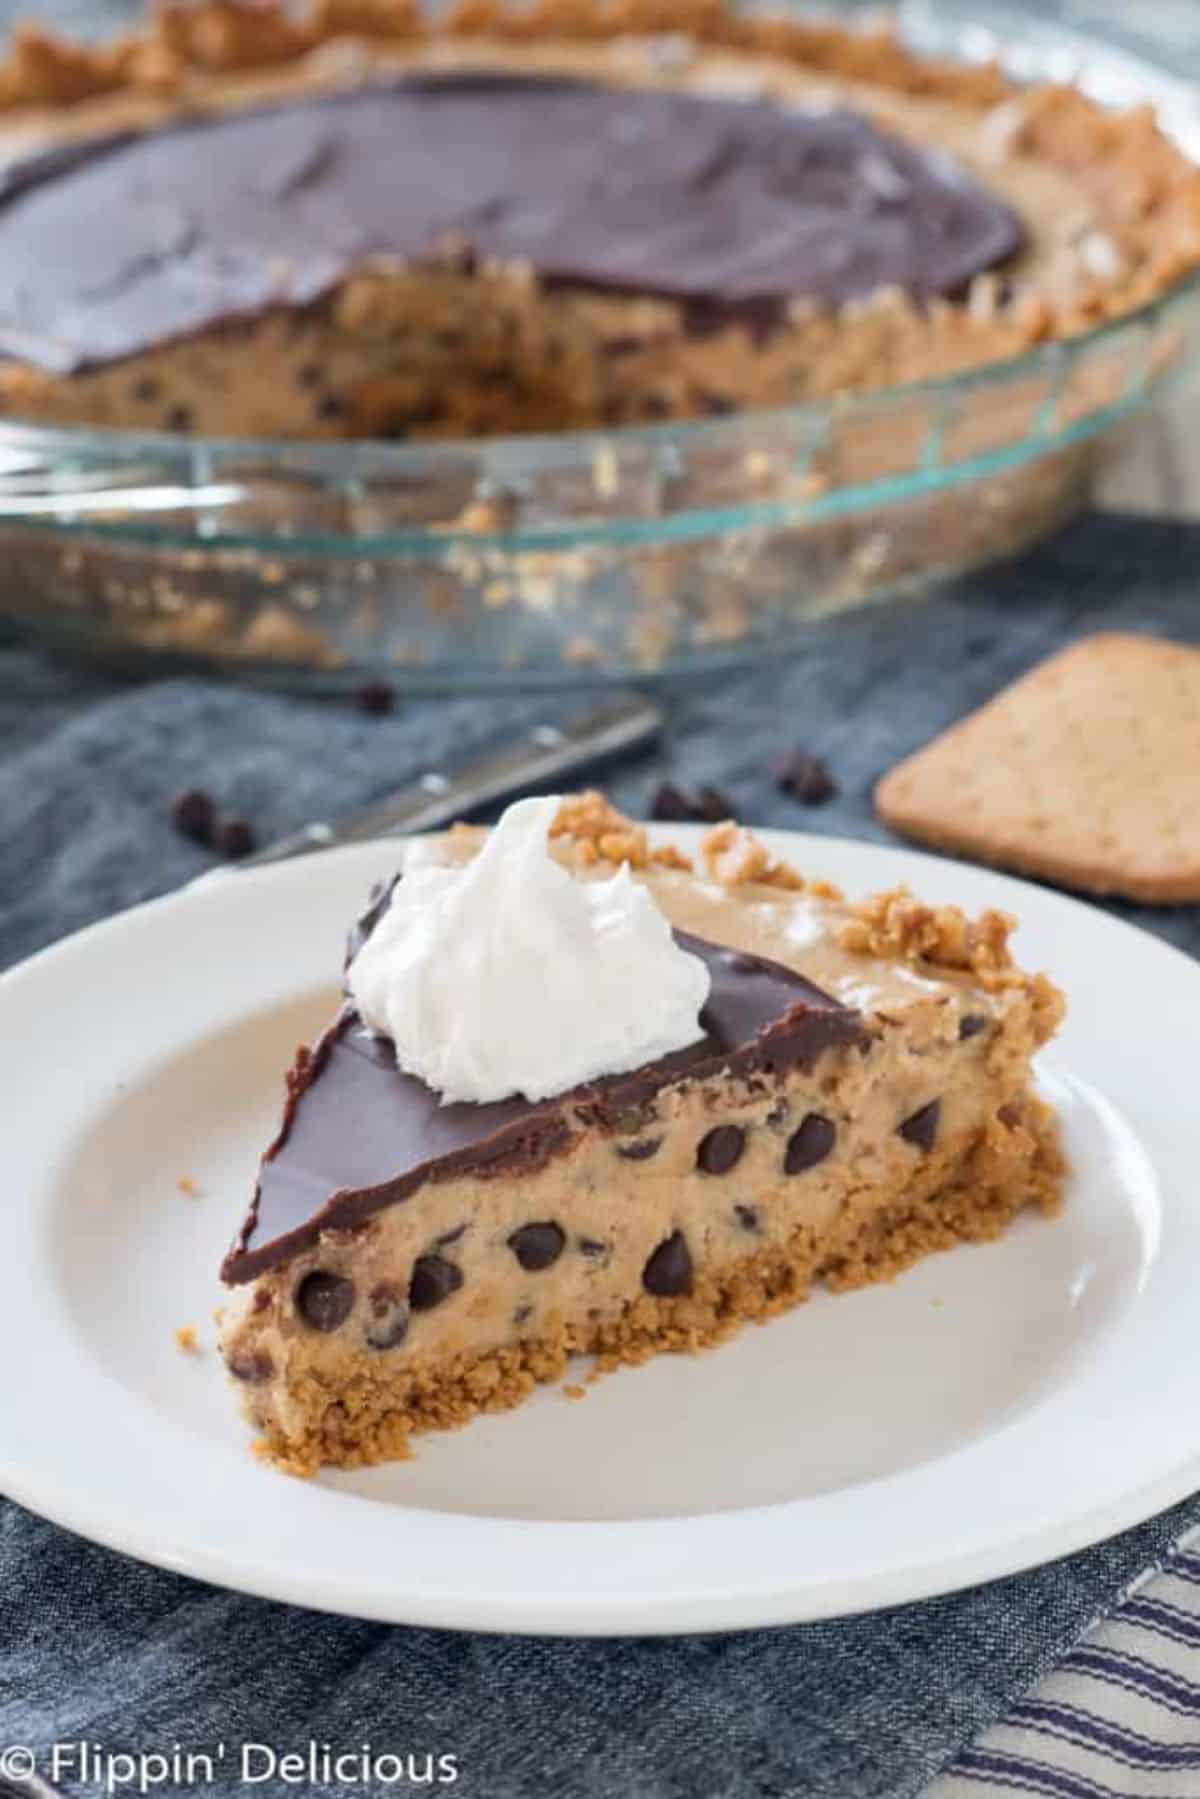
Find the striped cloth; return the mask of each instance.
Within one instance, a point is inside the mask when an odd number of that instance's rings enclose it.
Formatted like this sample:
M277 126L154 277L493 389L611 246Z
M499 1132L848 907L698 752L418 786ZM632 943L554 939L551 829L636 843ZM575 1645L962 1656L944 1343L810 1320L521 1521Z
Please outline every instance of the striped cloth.
M1046 1799L1197 1799L1200 1794L1200 1530L1188 1531L1160 1565L1145 1572L1039 1684L957 1759L950 1770L927 1790L926 1799L1011 1799L1014 1794Z

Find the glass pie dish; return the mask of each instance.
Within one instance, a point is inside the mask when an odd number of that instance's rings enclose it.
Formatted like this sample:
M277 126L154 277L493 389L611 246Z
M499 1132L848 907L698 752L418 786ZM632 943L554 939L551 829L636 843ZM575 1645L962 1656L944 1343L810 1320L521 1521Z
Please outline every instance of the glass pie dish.
M934 583L1033 543L1085 504L1117 428L1190 368L1200 347L1200 277L1191 274L1128 317L963 374L779 410L636 428L449 442L254 442L0 422L0 616L25 634L128 666L166 658L295 684L352 685L368 671L412 691L577 681L710 665L800 647L809 620ZM1153 102L1168 133L1200 160L1200 103L1194 86L1111 34L1080 36L1038 14L972 0L952 7L925 0L901 10L900 29L918 50L1000 62L1019 79L1070 79L1103 103Z

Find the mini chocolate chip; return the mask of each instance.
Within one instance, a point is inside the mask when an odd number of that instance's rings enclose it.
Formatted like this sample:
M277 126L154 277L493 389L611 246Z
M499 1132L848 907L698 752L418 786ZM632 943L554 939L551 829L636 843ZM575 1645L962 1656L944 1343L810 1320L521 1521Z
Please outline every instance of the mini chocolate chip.
M617 1144L616 1154L623 1159L638 1162L650 1159L658 1152L662 1142L662 1138L642 1138L630 1142Z
M745 1131L739 1126L727 1125L716 1127L709 1131L699 1143L696 1154L696 1164L699 1169L711 1175L721 1176L729 1172L741 1158L745 1145Z
M168 410L164 420L164 426L166 430L174 432L187 432L191 430L193 422L193 415L191 409L183 405L176 405Z
M940 1099L935 1099L907 1118L898 1128L898 1134L906 1141L925 1152L931 1150L936 1139L940 1112Z
M836 1128L826 1116L810 1111L788 1140L784 1160L784 1170L787 1175L795 1175L806 1171L822 1162L832 1151L836 1138Z
M240 1350L230 1356L227 1363L230 1372L236 1379L251 1384L260 1384L270 1379L274 1371L273 1363L269 1355L263 1351Z
M151 403L157 399L161 392L161 385L158 379L150 376L144 376L132 383L131 396L138 403Z
M834 797L838 790L825 762L817 757L798 751L777 760L772 768L777 788L802 803L810 806L822 804Z
M406 1338L409 1326L409 1308L406 1297L402 1291L390 1283L381 1283L374 1288L369 1296L369 1317L365 1333L367 1344L374 1350L385 1351L398 1347Z
M419 1258L413 1268L409 1291L409 1299L412 1309L420 1311L429 1310L441 1304L463 1285L462 1270L455 1264L436 1254L429 1254Z
M355 689L353 697L358 708L369 716L384 716L393 710L395 702L395 692L391 685L383 681L368 681Z
M513 1312L513 1324L519 1326L528 1321L532 1314L533 1308L531 1304L525 1303L518 1306Z
M342 416L344 411L343 401L335 394L325 394L318 402L315 408L316 417L324 419L336 419Z
M985 1016L977 1014L965 1014L960 1018L958 1030L959 1041L965 1041L978 1035L987 1029L988 1020Z
M355 1298L354 1284L347 1278L318 1270L310 1273L300 1282L295 1294L296 1309L311 1328L321 1332L330 1332L339 1328L353 1309Z
M244 818L232 817L221 820L215 831L215 846L222 855L231 860L238 860L250 854L255 849L255 840L252 828Z
M522 1268L531 1272L543 1270L558 1260L565 1246L565 1236L560 1226L553 1222L533 1222L520 1227L510 1235L507 1241Z
M170 809L172 821L177 830L194 842L204 845L211 845L216 819L216 810L211 796L204 789L193 788L180 791L173 798Z
M663 782L658 788L651 802L651 816L655 821L672 822L692 821L693 817L692 804L682 790L669 782Z
M750 1206L738 1204L734 1208L734 1212L739 1225L748 1232L756 1232L759 1227L759 1219L757 1210Z
M580 1253L589 1258L598 1258L607 1256L610 1251L610 1245L604 1241L587 1237L580 1237L577 1242Z
M692 1285L692 1262L685 1238L678 1229L660 1244L646 1262L642 1277L643 1285L647 1292L660 1297L674 1297L689 1293Z

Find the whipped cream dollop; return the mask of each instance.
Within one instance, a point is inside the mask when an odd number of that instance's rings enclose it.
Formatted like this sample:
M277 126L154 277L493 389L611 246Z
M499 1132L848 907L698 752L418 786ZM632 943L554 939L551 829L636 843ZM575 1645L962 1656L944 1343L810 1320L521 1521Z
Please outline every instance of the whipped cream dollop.
M610 879L578 881L550 855L548 835L560 802L551 798L522 801L509 808L477 857L463 866L416 865L396 885L388 908L349 967L348 990L366 1025L392 1039L398 1065L439 1093L443 1102L487 1102L518 1095L537 1101L604 1075L619 1074L694 1043L704 1034L698 1016L708 997L710 978L703 961L681 949L650 893L623 864Z

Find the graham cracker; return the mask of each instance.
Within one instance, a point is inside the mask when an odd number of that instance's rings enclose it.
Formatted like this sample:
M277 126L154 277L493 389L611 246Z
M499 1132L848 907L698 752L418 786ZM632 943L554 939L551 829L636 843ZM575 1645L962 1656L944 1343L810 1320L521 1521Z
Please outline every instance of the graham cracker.
M1133 633L1104 633L1087 637L1047 660L887 774L874 791L878 814L892 829L926 844L1088 891L1162 904L1200 900L1200 650Z

